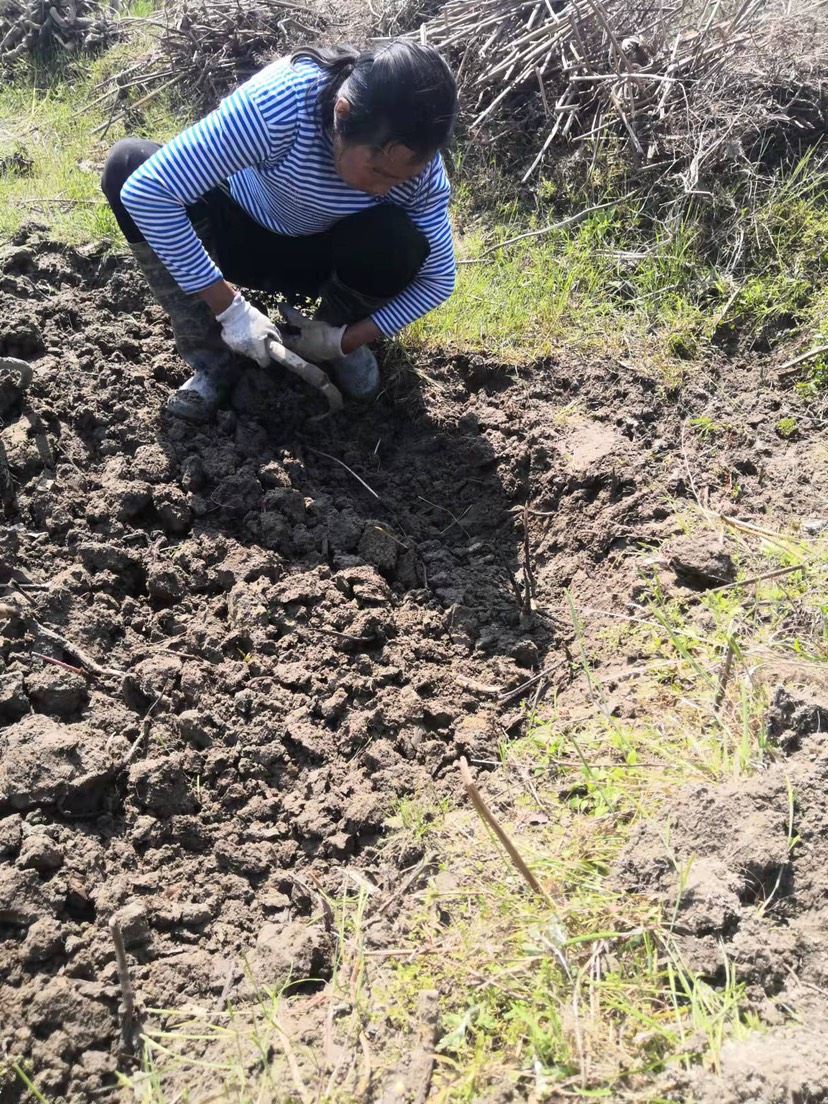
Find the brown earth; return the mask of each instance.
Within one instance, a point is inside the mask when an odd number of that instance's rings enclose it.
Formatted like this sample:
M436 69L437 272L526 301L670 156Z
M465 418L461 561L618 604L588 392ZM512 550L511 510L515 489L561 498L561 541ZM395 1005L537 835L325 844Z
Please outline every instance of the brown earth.
M514 373L462 357L428 366L429 381L398 371L376 404L315 423L319 400L293 381L252 370L215 426L196 429L161 415L164 397L183 377L166 323L128 263L94 248L75 251L24 234L0 258L0 357L23 359L34 371L28 387L12 361L0 361L0 483L7 514L0 553L3 590L0 695L0 1060L31 1060L39 1088L51 1101L87 1101L126 1065L118 1027L119 984L109 920L116 917L127 944L132 980L143 1006L166 1008L228 996L243 979L242 957L255 948L262 983L329 976L335 945L330 932L311 937L299 921L318 909L317 888L337 896L348 868L359 868L392 895L419 854L415 844L393 857L378 847L395 801L455 789L458 756L492 757L503 738L521 731L520 685L567 655L562 598L565 587L583 604L623 610L635 592L640 548L676 534L670 499L739 497L740 516L769 512L820 521L826 463L813 414L760 381L751 365L715 366L673 394L630 363L548 361ZM804 1009L825 1020L823 942L818 934L825 894L819 825L825 814L823 737L807 735L787 761L739 789L690 793L674 817L674 847L703 856L695 905L687 911L687 950L714 979L720 970L719 938L749 961L758 1004L787 989L787 968L812 970ZM666 564L684 586L710 586L733 570L718 549L684 543ZM621 875L632 887L669 895L672 887L654 834L632 847ZM795 862L786 850L784 778L793 769L807 813ZM828 1068L817 1031L811 1088L789 1097L732 1094L732 1100L828 1099ZM759 930L744 910L781 874L778 906ZM722 423L715 447L682 426L702 414ZM773 431L781 412L798 416L799 440L781 441ZM526 522L535 608L526 611ZM10 1074L0 1085L2 1104L23 1092ZM713 807L722 831L698 842ZM564 689L572 677L565 661L553 676Z

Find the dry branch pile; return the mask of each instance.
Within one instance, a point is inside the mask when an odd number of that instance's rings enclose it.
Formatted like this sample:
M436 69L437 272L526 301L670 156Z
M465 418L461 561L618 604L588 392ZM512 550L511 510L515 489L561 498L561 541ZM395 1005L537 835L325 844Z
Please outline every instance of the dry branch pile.
M71 53L100 48L110 44L119 33L116 21L118 0L103 4L98 0L1 0L0 5L0 72L25 56L42 57L58 51Z
M109 102L110 117L103 130L165 91L180 90L183 99L200 113L211 110L222 97L274 58L306 42L318 40L326 22L312 7L286 0L172 0L152 18L126 18L122 24L134 30L143 28L150 32L154 41L153 49L122 71L109 78L101 85L97 102Z
M450 53L457 63L472 132L493 143L518 130L531 149L523 168L523 182L530 178L554 143L595 143L620 139L636 165L681 164L687 193L700 189L703 172L751 157L771 131L783 129L792 138L828 134L828 0L802 0L794 12L791 0L596 0L451 0L423 30L429 42Z

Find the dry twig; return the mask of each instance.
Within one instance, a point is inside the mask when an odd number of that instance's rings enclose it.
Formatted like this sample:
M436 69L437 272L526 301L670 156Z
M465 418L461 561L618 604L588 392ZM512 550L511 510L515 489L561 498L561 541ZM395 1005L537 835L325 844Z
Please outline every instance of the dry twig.
M346 470L351 475L375 498L381 502L380 496L355 472L341 460L334 456L320 450L315 449L310 446L306 446L310 452L328 459L336 463Z
M529 868L506 832L486 805L473 780L465 757L461 757L459 763L462 782L471 801L482 820L490 828L507 852L514 865L529 886L550 908L554 908L553 902Z
M140 1037L140 1027L136 1018L134 991L131 982L123 935L117 919L114 915L108 923L115 947L117 972L122 995L122 1036L125 1049L130 1053L134 1053Z

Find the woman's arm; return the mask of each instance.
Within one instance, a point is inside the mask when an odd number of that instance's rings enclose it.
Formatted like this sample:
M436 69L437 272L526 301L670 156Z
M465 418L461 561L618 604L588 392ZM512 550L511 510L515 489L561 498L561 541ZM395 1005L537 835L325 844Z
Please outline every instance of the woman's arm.
M135 171L121 190L122 201L150 245L183 290L193 293L206 292L222 303L228 294L221 271L204 249L187 216L186 209L214 186L239 170L271 161L289 148L294 138L298 113L292 71L287 63L277 63L258 74L221 103L218 109L165 145Z
M347 326L343 335L341 343L342 352L346 355L352 352L360 346L374 342L382 336L382 332L373 320L373 319L369 318Z
M221 280L197 293L198 297L205 301L214 314L218 315L227 309L233 301L236 290L234 286L222 278Z
M450 297L455 287L456 269L452 232L448 216L450 186L439 155L435 158L430 176L427 180L421 181L412 203L404 208L411 219L425 235L429 242L430 252L414 280L398 295L383 307L374 312L371 319L381 334L389 337L443 303Z

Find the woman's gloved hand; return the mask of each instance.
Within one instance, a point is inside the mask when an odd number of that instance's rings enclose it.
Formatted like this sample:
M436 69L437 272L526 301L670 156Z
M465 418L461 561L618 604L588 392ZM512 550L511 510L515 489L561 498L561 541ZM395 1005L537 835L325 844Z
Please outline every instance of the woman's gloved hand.
M216 316L221 326L221 335L224 342L232 351L250 358L257 362L261 367L266 367L272 361L267 348L268 341L273 338L281 342L282 338L278 329L267 316L248 303L240 293L236 292L232 302L228 308Z
M282 303L279 308L290 327L299 329L300 333L296 335L285 334L282 338L284 345L305 359L317 363L343 357L342 338L348 326L335 326L325 322L310 319L294 308Z

